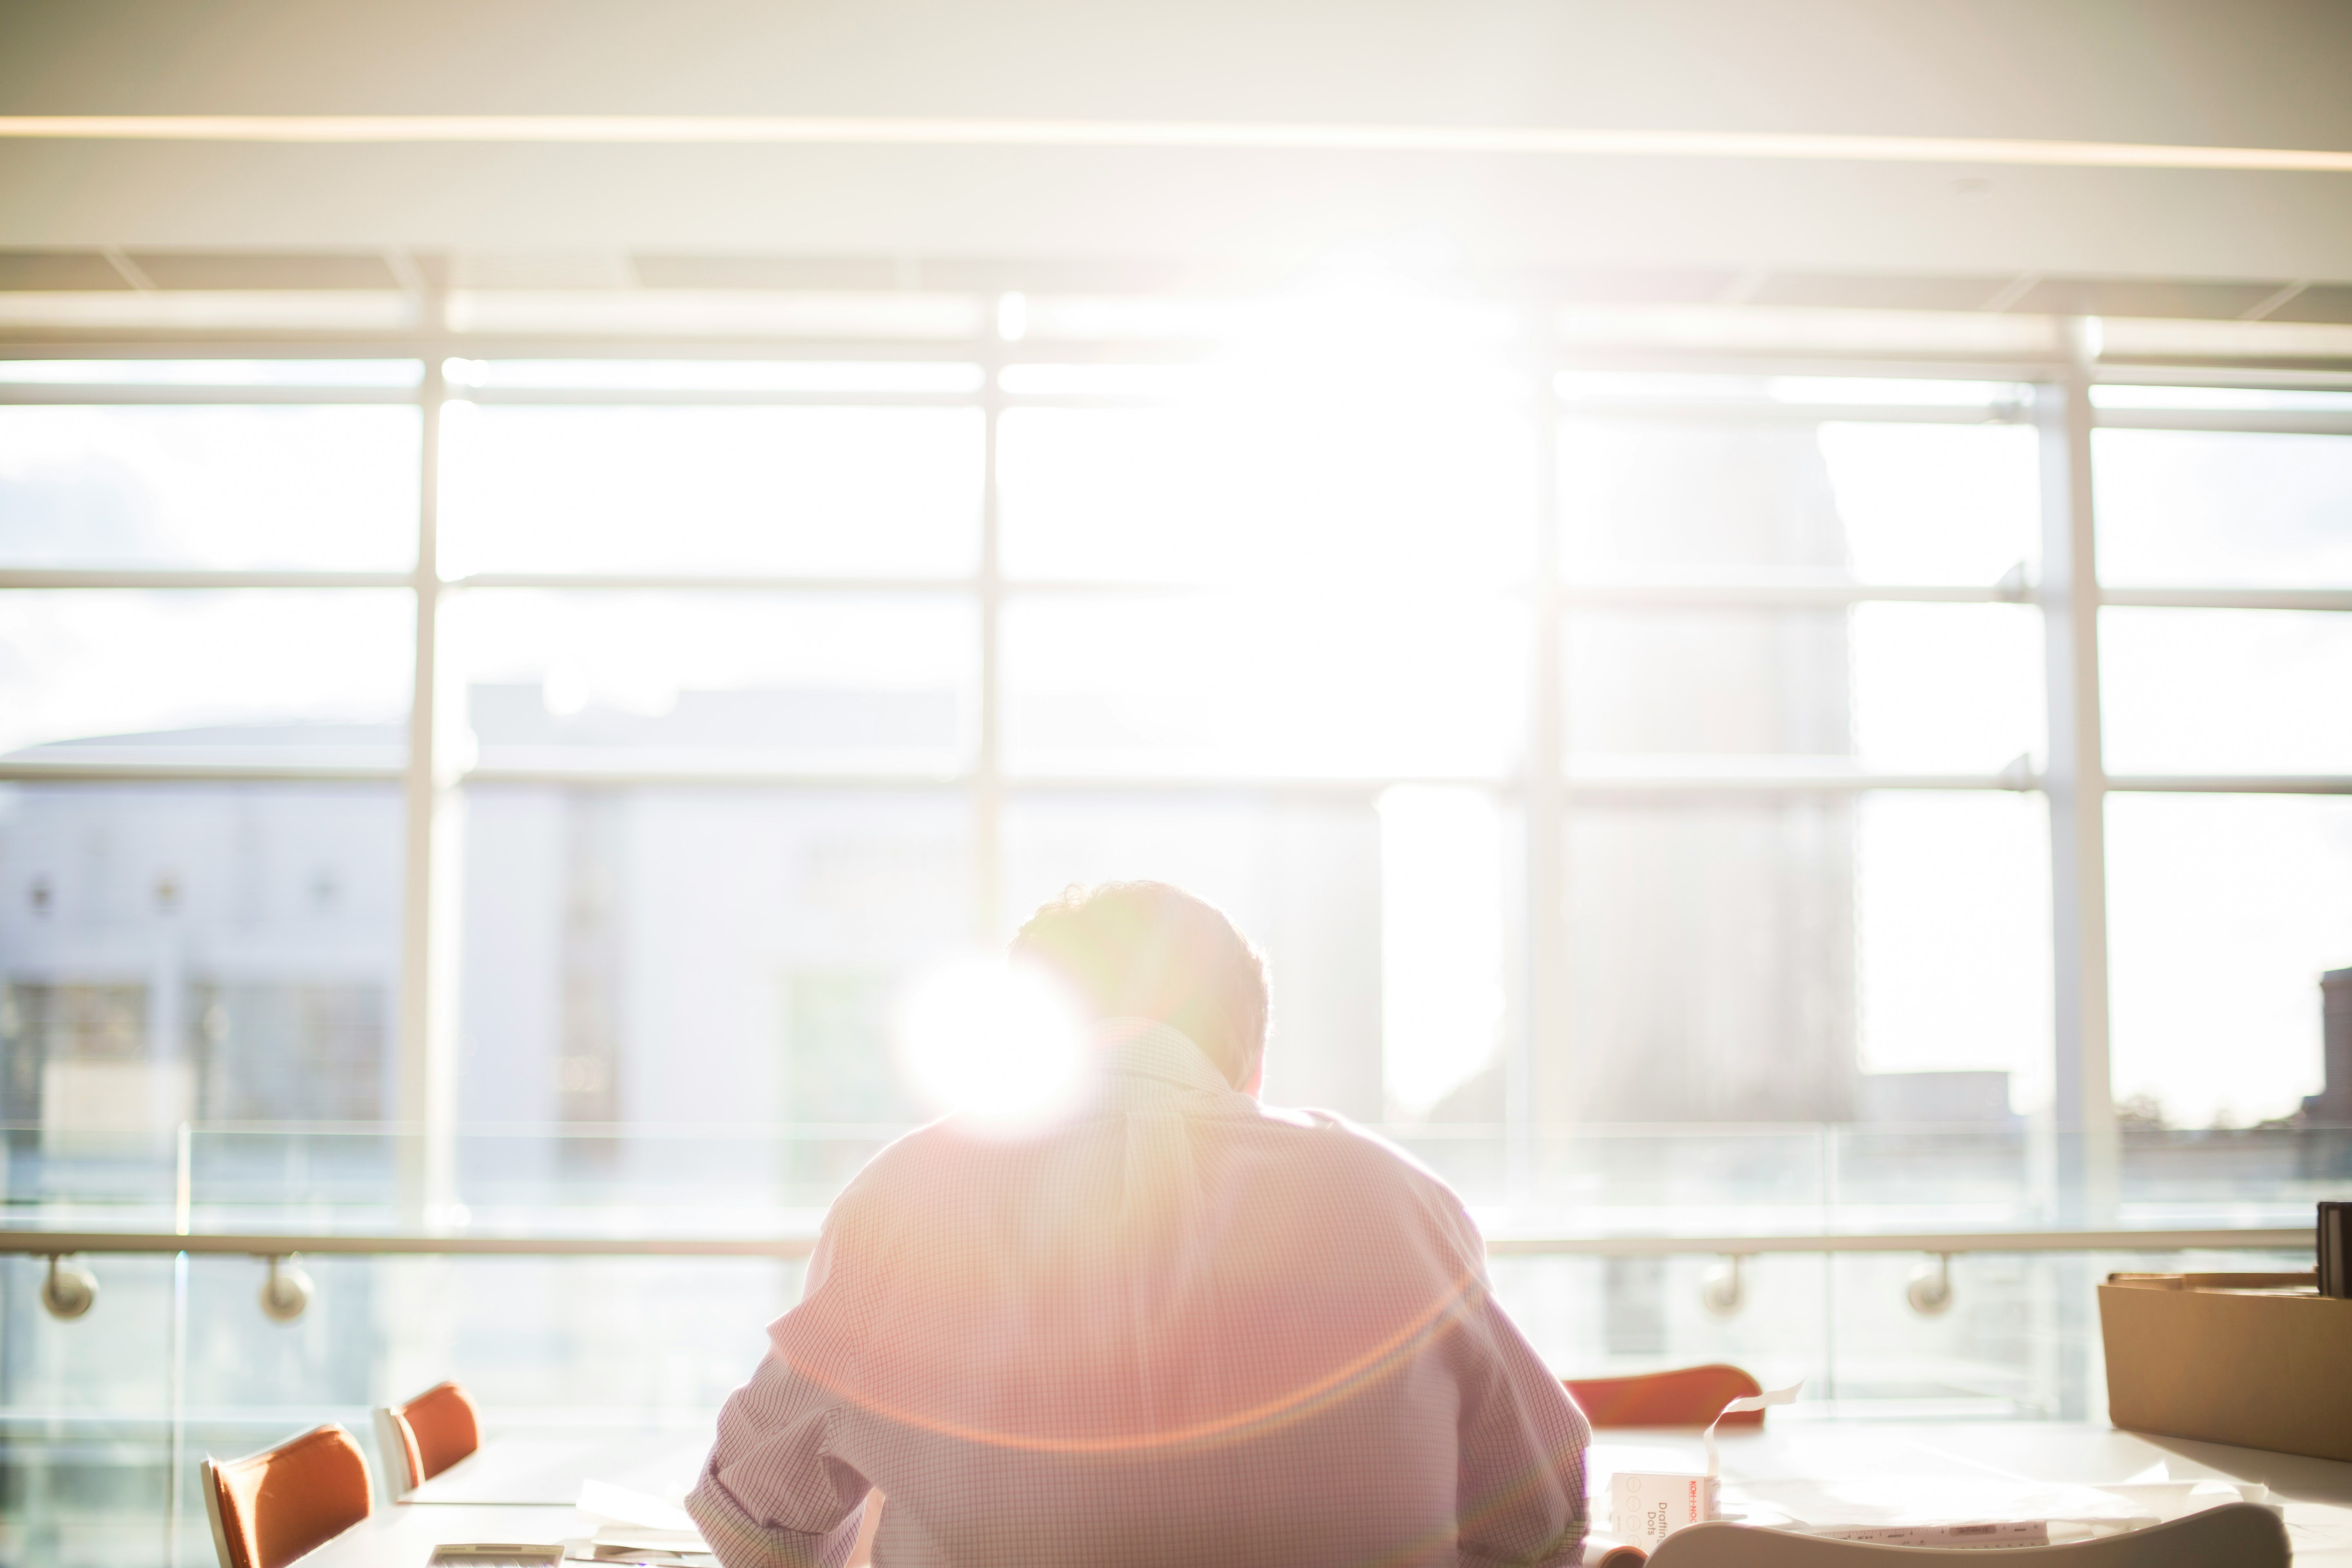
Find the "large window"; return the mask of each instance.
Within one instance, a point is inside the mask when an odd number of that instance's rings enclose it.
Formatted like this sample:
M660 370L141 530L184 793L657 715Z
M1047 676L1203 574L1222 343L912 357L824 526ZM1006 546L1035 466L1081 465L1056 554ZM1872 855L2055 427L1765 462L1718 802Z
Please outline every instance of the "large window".
M2050 1102L2053 1005L2094 960L2051 923L2052 837L2041 786L2107 784L2108 887L2114 1090L2140 1122L2275 1119L2316 1090L2315 971L2352 956L2331 793L2352 764L2348 395L2100 382L2070 415L2065 375L1889 377L1548 368L1524 326L1479 307L1271 310L1182 356L994 342L883 356L635 358L616 348L458 358L18 359L0 420L0 530L8 1083L20 1119L280 1118L884 1126L911 1114L886 1042L892 995L911 972L1079 879L1167 874L1224 899L1276 960L1276 1086L1398 1127L1486 1126L1530 1148L1570 1127L1610 1121L1843 1120L1948 1092L1992 1115ZM2051 752L2051 616L2097 616L2095 752ZM2053 515L2046 466L2068 418L2088 423L2102 596L2042 564L2093 519ZM428 756L411 756L410 701L433 693ZM155 1083L134 1115L106 1075ZM1889 1075L2007 1074L1969 1088Z
M740 345L451 342L29 355L0 363L0 1059L9 1202L123 1220L677 1234L805 1227L874 1148L927 1112L893 1055L893 1014L908 984L1078 881L1160 876L1218 900L1266 952L1276 991L1267 1095L1376 1123L1457 1183L1494 1233L1707 1235L2065 1223L2289 1223L2334 1159L2303 1134L2352 1090L2321 1091L2319 973L2352 961L2352 395L2259 389L2261 373L1996 364L1590 363L1527 319L1477 306L1379 300L1233 310L1207 337ZM1860 1289L1898 1312L1895 1260L1753 1262L1737 1321L1701 1308L1702 1258L1500 1260L1496 1277L1549 1354L1584 1367L1832 1342L1828 1303ZM2057 1401L2035 1346L2084 1331L2042 1264L1982 1261L1926 1352L1873 1316L1843 1362L1844 1394ZM661 1294L640 1271L551 1341L499 1349L527 1402L588 1363L692 1405L740 1370L730 1350L673 1377L630 1348ZM346 1326L464 1289L565 1291L539 1264L321 1268ZM218 1327L218 1356L290 1379L373 1376L341 1350L270 1348ZM759 1321L790 1270L726 1270L709 1321ZM41 1327L13 1389L83 1354Z

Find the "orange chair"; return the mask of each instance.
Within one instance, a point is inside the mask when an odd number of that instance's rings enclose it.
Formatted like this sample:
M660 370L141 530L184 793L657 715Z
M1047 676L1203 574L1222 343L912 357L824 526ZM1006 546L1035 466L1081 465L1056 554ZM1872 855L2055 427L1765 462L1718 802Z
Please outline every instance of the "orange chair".
M1564 1380L1567 1388L1593 1427L1704 1426L1716 1420L1728 1401L1762 1393L1757 1379L1739 1368L1718 1363L1624 1377ZM1722 1415L1723 1428L1762 1426L1764 1413L1759 1410Z
M260 1454L224 1462L206 1458L202 1466L205 1500L221 1568L281 1568L371 1516L373 1509L368 1465L359 1445L343 1427L330 1423Z
M480 1442L478 1407L460 1384L444 1381L401 1405L379 1407L375 1414L378 1437L391 1494L395 1500L478 1450Z

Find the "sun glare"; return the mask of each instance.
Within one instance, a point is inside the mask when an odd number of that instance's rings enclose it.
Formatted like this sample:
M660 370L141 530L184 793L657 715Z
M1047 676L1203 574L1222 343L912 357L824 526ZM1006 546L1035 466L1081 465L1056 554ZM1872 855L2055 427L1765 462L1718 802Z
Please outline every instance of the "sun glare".
M1069 1117L1084 1100L1091 1078L1091 1059L1080 1014L1062 986L1035 968L982 954L953 960L927 973L909 989L901 1010L897 1045L904 1079L926 1109L937 1114L954 1114L973 1130L992 1136L1016 1137L1042 1131Z

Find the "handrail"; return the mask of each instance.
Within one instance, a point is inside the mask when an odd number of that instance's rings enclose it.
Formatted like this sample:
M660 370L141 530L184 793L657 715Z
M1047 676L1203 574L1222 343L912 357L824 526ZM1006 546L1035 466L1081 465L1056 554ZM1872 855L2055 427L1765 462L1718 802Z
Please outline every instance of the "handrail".
M800 1258L814 1249L814 1231L766 1237L592 1237L255 1232L196 1233L0 1229L0 1256L59 1257L108 1254L205 1254L277 1258L297 1255L357 1255L725 1258ZM2192 1250L2298 1251L2315 1245L2308 1226L2260 1228L2091 1229L1691 1236L1586 1236L1506 1232L1487 1237L1487 1252L1497 1257L1560 1256L1632 1257L1786 1253L1927 1253L2165 1252Z

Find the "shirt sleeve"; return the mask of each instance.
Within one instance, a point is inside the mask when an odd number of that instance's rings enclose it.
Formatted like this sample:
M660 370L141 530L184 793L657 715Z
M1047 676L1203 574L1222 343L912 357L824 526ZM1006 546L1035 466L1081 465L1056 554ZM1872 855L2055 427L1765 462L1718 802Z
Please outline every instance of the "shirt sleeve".
M749 1382L730 1396L719 1416L717 1441L686 1507L724 1568L841 1568L855 1544L869 1485L866 1477L828 1451L835 1395L793 1368L773 1345ZM801 1312L820 1296L830 1276L831 1230L811 1258Z
M1587 1521L1585 1461L1590 1427L1566 1390L1490 1293L1484 1268L1484 1244L1471 1221L1456 1208L1447 1227L1465 1275L1474 1281L1458 1331L1447 1337L1458 1392L1456 1550L1464 1568L1507 1564L1565 1565L1580 1563Z

